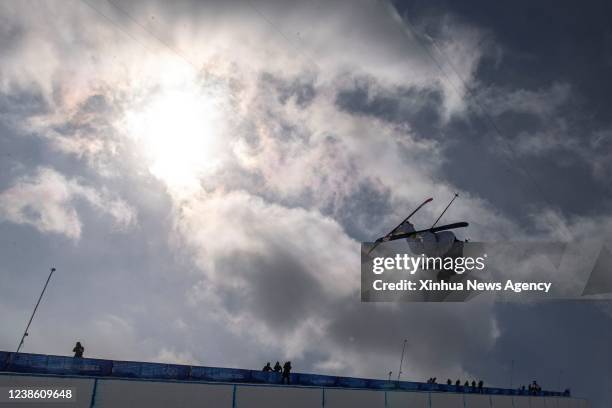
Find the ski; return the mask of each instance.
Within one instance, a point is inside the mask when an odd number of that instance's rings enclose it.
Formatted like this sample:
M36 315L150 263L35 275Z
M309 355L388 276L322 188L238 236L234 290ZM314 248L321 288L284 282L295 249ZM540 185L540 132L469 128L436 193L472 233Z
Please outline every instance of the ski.
M373 247L369 250L367 255L369 255L380 243L389 241L392 235L406 222L417 212L425 205L434 199L430 197L422 203L413 211L399 224L394 228L389 233L384 236L377 239L374 243Z
M374 242L376 243L384 242L386 241L405 223L418 211L425 205L430 202L433 201L433 198L429 198L422 203L412 212L399 224L390 232L383 237L379 238Z
M469 224L466 222L459 222L432 228L425 229L417 231L406 233L397 234L393 235L386 240L389 241L396 240L400 239L407 238L420 233L428 232L435 233L441 231L452 229L467 227Z

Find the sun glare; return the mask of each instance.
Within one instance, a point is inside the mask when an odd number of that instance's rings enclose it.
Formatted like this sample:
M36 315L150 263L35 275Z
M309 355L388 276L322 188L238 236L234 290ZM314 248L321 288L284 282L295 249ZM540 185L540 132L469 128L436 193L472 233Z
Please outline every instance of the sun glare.
M212 96L205 93L195 82L192 87L183 86L159 91L146 103L141 108L130 111L126 114L128 132L131 138L137 142L148 162L148 168L152 174L166 183L168 187L174 190L191 191L198 188L200 177L214 166L215 156L214 148L220 132L220 117Z

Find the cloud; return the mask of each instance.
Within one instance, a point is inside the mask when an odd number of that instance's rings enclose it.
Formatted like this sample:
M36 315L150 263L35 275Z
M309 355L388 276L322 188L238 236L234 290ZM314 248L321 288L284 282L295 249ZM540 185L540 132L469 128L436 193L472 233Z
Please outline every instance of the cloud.
M192 304L200 308L205 306L239 333L248 333L263 344L278 342L299 355L309 348L308 339L315 333L322 335L326 319L325 306L334 299L358 295L357 281L353 278L358 268L359 258L358 243L347 237L335 221L316 212L299 209L288 209L242 192L235 192L227 194L215 194L205 200L199 199L185 206L176 226L179 237L178 245L190 248L204 276L189 293Z
M200 362L196 359L195 359L191 353L183 351L184 352L177 352L177 351L165 348L162 348L159 353L154 359L155 362L159 362L171 364L197 365L200 365Z
M277 349L287 358L302 358L306 364L346 373L376 375L373 360L358 357L365 346L377 348L383 361L392 361L396 355L387 351L403 333L394 321L408 318L397 309L347 307L358 299L359 239L371 239L404 217L406 210L427 195L451 196L455 189L439 177L439 165L445 160L438 141L416 126L416 117L426 110L442 127L452 114L464 113L464 101L448 83L397 17L376 3L335 2L322 9L301 6L290 10L280 3L256 4L278 30L259 17L257 11L212 3L215 13L198 8L185 13L156 4L130 6L130 14L162 16L147 28L179 51L179 57L112 8L100 8L133 38L85 7L73 12L93 27L79 32L79 42L67 44L64 37L56 35L54 45L43 54L56 68L50 71L5 71L5 82L20 85L38 82L51 110L28 118L23 129L44 139L58 154L74 156L101 174L120 176L117 161L128 159L139 172L159 178L172 200L173 250L196 264L200 276L187 293L192 309L207 310L209 316L236 336L249 335L259 349ZM187 169L186 179L198 181L188 193L176 188L175 179L159 171L158 157L148 157L146 149L152 140L134 136L129 117L176 90L212 100L226 125L212 154L189 145L175 147L181 152L193 152L202 160ZM443 21L441 46L468 83L482 54L479 31L449 19ZM480 223L473 226L482 237L500 230L508 234L517 229L483 199L467 195L454 210L458 218L480 210ZM36 16L16 12L14 24L28 27L27 41L12 54L9 67L40 48L40 37L53 34L36 30ZM380 327L353 337L354 349L343 351L345 340L365 312ZM412 373L416 375L427 366L418 356L423 350L414 348ZM423 210L420 219L433 219L444 203ZM387 326L395 334L376 347L378 335ZM422 342L431 334L417 318L409 324L423 333ZM73 208L74 227L70 236L80 236L80 221ZM364 102L355 99L364 79L368 94ZM162 127L175 145L185 140L172 134L172 126ZM145 117L148 126L170 111L166 110ZM102 200L80 191L76 196L94 204ZM73 14L59 17L70 34ZM97 50L95 59L82 59L91 48ZM65 198L58 207L71 207L72 198ZM456 324L449 331L461 336L462 328ZM387 109L371 112L387 99ZM165 144L159 155L176 148ZM146 358L157 355L151 347ZM429 365L442 367L442 360ZM318 20L316 29L307 25Z
M492 49L511 59L489 31L443 11L423 26L417 16L378 2L323 2L319 4L264 1L238 7L231 2L125 2L123 12L104 2L93 3L100 13L81 3L68 10L46 2L37 7L16 3L0 5L2 47L7 50L0 65L3 121L20 144L35 139L42 154L19 150L13 159L25 173L0 194L0 211L6 231L16 224L30 225L42 233L61 233L77 243L79 254L65 246L47 248L50 258L62 257L74 270L85 269L90 275L65 292L84 293L79 306L87 323L63 330L42 326L56 332L49 345L30 339L38 351L64 350L63 343L77 335L87 339L86 348L97 356L261 368L261 362L285 358L297 361L296 370L383 377L396 368L404 337L410 340L403 377L416 379L434 376L475 377L488 370L492 382L505 382L504 353L495 354L517 315L508 317L486 302L462 305L378 305L359 303L359 241L372 239L388 231L424 198L437 198L414 218L417 225L432 223L455 191L462 195L442 221L470 221L469 238L487 240L568 238L567 226L577 238L610 228L604 197L600 214L568 215L580 190L567 195L570 174L563 182L557 210L525 193L513 170L503 166L505 157L466 93L471 88L502 124L510 123L509 142L517 142L516 157L536 156L545 168L558 164L552 150L579 151L578 142L565 136L576 123L562 120L576 93L575 84L559 79L536 86L486 82ZM608 132L600 126L589 140L601 178L605 176ZM82 233L100 219L113 221L114 228L125 232L108 240ZM441 73L407 26L406 17L416 24L416 33L441 64ZM48 316L77 315L54 304ZM12 254L15 264L34 262ZM495 68L507 73L507 65L495 61ZM590 189L589 179L579 180L583 189ZM547 177L546 189L558 178ZM519 170L524 161L511 162Z
M527 113L538 116L545 120L550 118L551 115L558 113L559 108L568 102L571 96L571 86L567 83L554 82L549 88L536 90L526 89L507 89L496 87L482 87L477 96L478 102L487 108L488 113L495 115L499 115L506 112L512 112Z
M400 338L410 335L411 346L407 352L406 375L421 376L423 372L440 371L466 376L460 364L448 362L474 356L493 346L496 336L495 323L488 304L449 305L433 310L422 305L413 305L410 312L394 305L360 304L358 288L358 244L345 235L337 223L315 211L288 209L242 192L233 192L196 198L183 206L176 227L178 235L175 245L193 254L203 276L193 287L189 294L190 305L198 310L208 310L222 324L241 337L246 336L263 347L279 348L284 358L302 361L314 353L309 362L314 368L325 368L326 372L346 374L351 372L380 377L380 365L394 365L396 355L391 351ZM463 315L473 316L472 324L466 325ZM440 324L432 327L428 322L436 320ZM420 308L428 319L421 319ZM439 334L442 326L447 334Z
M121 230L132 226L136 221L136 215L135 210L122 200L113 197L108 193L98 191L90 186L84 185L77 179L67 179L61 174L50 168L38 168L34 174L20 178L9 188L0 193L0 218L4 221L30 225L43 233L50 233L61 234L73 240L77 240L81 237L82 227L77 208L78 201L86 202L98 212L110 216L116 229Z

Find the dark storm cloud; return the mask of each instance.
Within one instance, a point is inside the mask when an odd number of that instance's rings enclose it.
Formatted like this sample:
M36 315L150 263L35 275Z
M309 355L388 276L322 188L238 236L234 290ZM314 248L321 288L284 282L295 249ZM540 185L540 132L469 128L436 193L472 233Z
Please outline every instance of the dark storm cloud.
M421 88L413 87L409 88L387 89L379 86L374 78L356 78L351 85L339 90L336 97L336 103L342 109L356 115L369 115L393 123L408 125L415 133L417 137L436 139L440 137L441 115L440 111L443 98L439 90L431 88Z
M272 256L266 256L239 252L233 253L231 257L218 259L218 272L224 275L223 289L220 295L227 310L231 312L243 308L250 311L253 316L268 323L272 333L277 332L285 332L293 330L302 322L303 317L307 316L322 307L321 284L315 280L302 263L309 260L300 260L291 254L285 253L283 248L271 248ZM231 285L234 281L246 283L246 285Z

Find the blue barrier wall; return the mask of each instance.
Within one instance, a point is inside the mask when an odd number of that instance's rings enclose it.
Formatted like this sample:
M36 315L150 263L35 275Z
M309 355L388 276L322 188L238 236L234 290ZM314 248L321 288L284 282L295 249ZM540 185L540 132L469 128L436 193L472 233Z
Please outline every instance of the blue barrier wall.
M107 360L23 353L0 352L0 372L99 377L210 382L232 383L268 384L277 385L281 383L280 374L252 370L198 366ZM428 391L475 394L502 395L530 395L527 391L511 389L484 387L481 391L476 388L450 385L403 381L394 381L297 373L291 373L291 385L378 390ZM536 395L550 397L570 396L560 392L542 391Z

